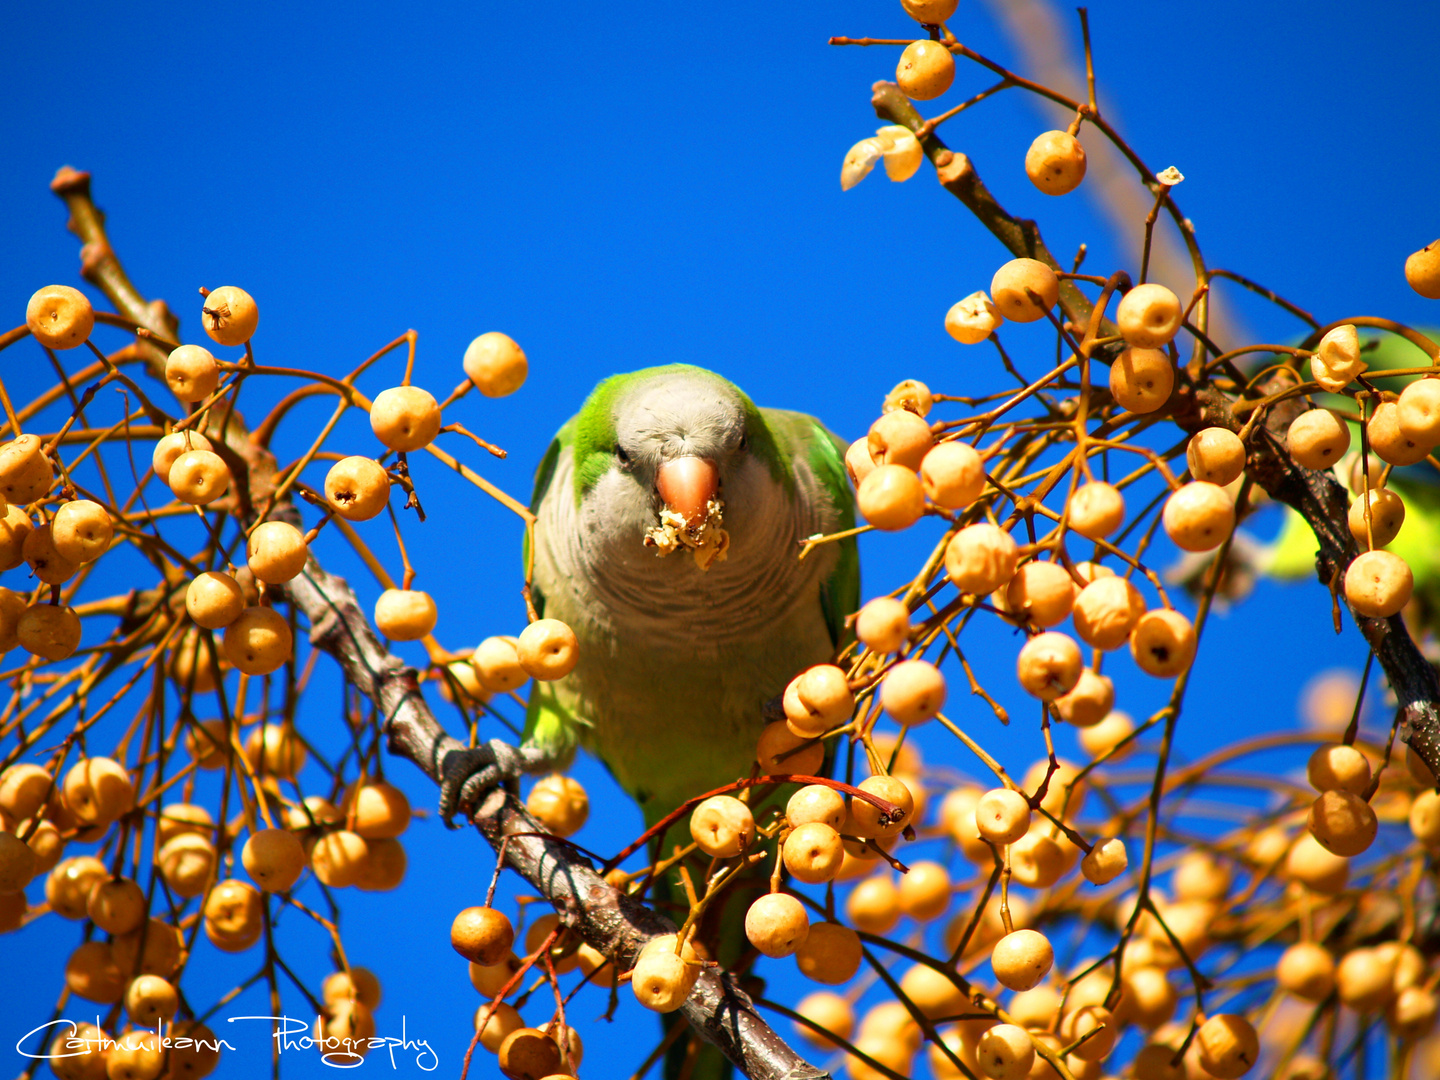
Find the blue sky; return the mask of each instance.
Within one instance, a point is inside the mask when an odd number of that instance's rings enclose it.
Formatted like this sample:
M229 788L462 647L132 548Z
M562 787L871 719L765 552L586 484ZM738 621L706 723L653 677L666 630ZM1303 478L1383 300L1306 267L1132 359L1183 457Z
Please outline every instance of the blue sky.
M863 434L892 383L913 376L944 392L971 393L997 385L991 354L964 350L941 329L947 307L988 282L1005 253L925 171L902 186L877 175L842 195L836 177L846 148L875 129L868 85L892 76L898 49L828 48L829 35L909 37L915 28L895 2L602 6L535 17L533 5L442 5L403 14L388 4L259 5L222 12L182 5L74 3L58 15L38 4L6 12L10 54L0 76L6 166L0 174L0 294L17 324L35 287L76 280L76 246L46 185L59 164L89 169L115 245L141 291L176 308L185 340L200 340L198 285L241 284L263 312L255 350L262 361L340 373L409 327L420 333L415 381L442 396L459 380L463 347L482 331L507 331L530 355L530 383L504 402L467 397L449 416L511 451L505 463L465 454L487 476L523 498L549 437L603 375L678 360L722 371L761 403L812 411L847 438ZM1176 164L1188 179L1176 192L1211 262L1262 280L1326 321L1360 313L1433 324L1440 313L1403 283L1403 257L1440 235L1432 62L1440 11L1424 5L1378 5L1360 18L1351 4L1097 3L1091 13L1101 107L1154 169ZM444 832L432 818L412 827L410 879L399 894L358 898L343 927L352 960L378 970L388 990L379 1030L428 1038L453 1076L477 999L443 934L452 913L482 897L493 859L478 838ZM1363 661L1354 631L1334 637L1322 589L1262 587L1254 602L1219 620L1201 658L1180 744L1192 756L1237 731L1293 724L1296 689L1314 669ZM441 597L440 638L455 649L521 626L517 522L507 512L423 462L415 468L432 520L405 528L421 586ZM1014 213L1038 218L1056 253L1089 243L1089 272L1137 267L1138 251L1119 249L1085 190L1059 201L1034 191L1020 169L1030 139L1064 118L1011 91L942 128ZM36 974L7 991L0 1045L48 1016L77 926L49 918L4 944L10 968ZM624 1008L615 1025L585 1024L588 1076L629 1075L653 1020ZM940 530L933 521L905 536L866 539L866 595L906 581ZM601 817L577 839L602 851L617 848L639 825L592 761L579 765ZM965 0L951 28L966 44L1009 64L1020 54L984 5ZM1231 291L1220 298L1258 341L1293 342L1295 320ZM29 399L47 378L41 354L30 346L0 355L0 371L13 398ZM994 732L968 710L985 742L1023 766L1039 746L1033 722ZM196 966L195 1001L207 1005L250 969L232 958ZM1004 686L1015 642L998 633L972 642L976 664ZM1042 371L1054 342L1018 328L1006 339L1023 371ZM1139 715L1159 704L1165 688L1127 676L1119 674L1122 706ZM326 969L323 942L295 926L296 963L317 983ZM989 75L962 62L954 88L929 115L990 84ZM220 1075L249 1075L267 1051L254 1032ZM434 792L406 763L390 773L424 807ZM294 452L320 408L299 411L279 445ZM952 745L925 731L926 755L971 770ZM789 964L764 970L776 996L799 996ZM368 601L379 589L322 543ZM372 394L400 378L394 363L363 384ZM1259 674L1247 665L1280 640L1280 655ZM363 423L349 423L338 437L369 447ZM320 1065L292 1053L293 1075L315 1075ZM578 999L582 1018L604 1010L599 995ZM313 693L320 726L329 712L322 682Z

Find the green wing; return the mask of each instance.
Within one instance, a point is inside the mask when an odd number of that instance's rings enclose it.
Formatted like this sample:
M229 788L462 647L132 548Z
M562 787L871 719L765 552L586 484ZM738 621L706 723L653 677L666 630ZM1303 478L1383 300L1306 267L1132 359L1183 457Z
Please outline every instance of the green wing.
M525 745L540 747L558 762L564 762L573 754L577 741L577 719L559 700L551 683L533 682L527 705L523 741ZM561 453L573 444L576 418L571 418L559 431L549 446L537 469L530 510L538 515L542 502L550 493ZM545 594L532 579L531 598L538 614L543 617L545 609ZM530 564L530 537L528 529L522 544L522 568Z
M550 444L536 471L533 492L529 507L532 513L538 514L542 502L550 490L561 452L572 443L577 418L573 417L563 425ZM544 595L531 581L531 597L538 614L544 616ZM522 540L522 573L530 564L530 534L528 529Z
M848 445L812 417L803 414L765 408L762 413L778 440L788 448L795 459L803 457L834 513L833 531L845 531L855 526L855 505L844 462L844 454ZM858 609L861 595L858 543L854 536L835 543L840 552L834 567L821 586L821 604L833 644L838 648L849 635L845 626L846 618Z

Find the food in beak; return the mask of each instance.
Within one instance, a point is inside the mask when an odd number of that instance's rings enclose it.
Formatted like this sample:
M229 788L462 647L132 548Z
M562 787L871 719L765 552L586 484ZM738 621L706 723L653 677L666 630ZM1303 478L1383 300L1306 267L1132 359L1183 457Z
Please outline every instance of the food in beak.
M662 464L657 475L657 490L666 507L681 516L688 527L696 527L704 521L709 501L716 496L719 484L719 474L715 463L707 459L692 456L673 459Z
M671 460L662 465L657 475L657 490L663 504L659 524L646 530L644 544L655 549L662 557L681 547L691 550L698 569L707 570L712 563L725 558L729 544L728 534L722 526L723 503L718 495L719 475L715 462L700 457L685 457Z

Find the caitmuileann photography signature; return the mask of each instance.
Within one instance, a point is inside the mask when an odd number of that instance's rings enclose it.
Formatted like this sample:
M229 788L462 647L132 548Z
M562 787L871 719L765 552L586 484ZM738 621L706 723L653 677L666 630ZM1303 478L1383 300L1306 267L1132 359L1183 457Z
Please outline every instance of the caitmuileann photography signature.
M272 1026L271 1037L278 1053L294 1050L309 1051L319 1050L324 1064L340 1068L354 1068L368 1061L381 1060L372 1052L386 1050L392 1070L400 1066L395 1052L415 1052L414 1066L427 1073L438 1068L438 1057L426 1039L409 1038L407 1018L402 1015L400 1036L377 1035L366 1038L325 1038L318 1044L312 1033L316 1030L310 1023L286 1016L228 1016L225 1022L266 1021ZM92 1028L88 1024L84 1033L76 1021L64 1017L40 1025L21 1036L15 1047L17 1053L29 1059L54 1060L110 1049L151 1034L156 1035L161 1049L199 1049L217 1053L221 1051L237 1052L237 1047L225 1038L201 1039L173 1035L173 1028L161 1021L155 1029L136 1029L115 1037L102 1033L97 1015ZM38 1053L24 1049L26 1041L51 1029L68 1027L68 1031L59 1031Z

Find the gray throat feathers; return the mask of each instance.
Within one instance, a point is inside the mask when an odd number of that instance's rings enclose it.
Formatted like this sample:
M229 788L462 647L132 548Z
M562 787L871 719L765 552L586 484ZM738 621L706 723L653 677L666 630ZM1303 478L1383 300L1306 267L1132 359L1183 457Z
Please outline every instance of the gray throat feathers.
M833 552L821 551L799 562L800 541L822 528L820 509L802 500L799 511L782 490L773 498L747 499L742 521L736 522L735 498L743 490L764 490L763 463L753 462L745 484L732 484L724 509L729 532L724 541L727 550L704 570L688 557L658 558L646 537L662 524L652 516L650 529L637 528L628 535L613 535L568 497L548 500L537 527L537 556L552 563L544 577L551 578L570 602L555 596L568 615L626 632L639 627L661 630L670 645L713 644L768 635L802 603L811 603L833 562ZM574 464L567 450L557 464L552 490L569 491ZM700 538L716 544L713 533Z

